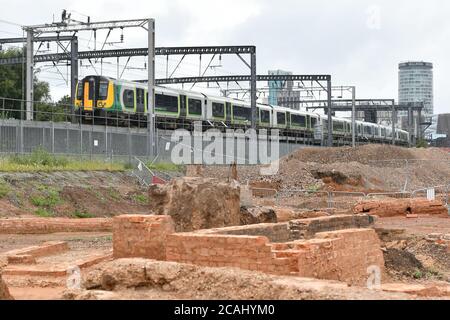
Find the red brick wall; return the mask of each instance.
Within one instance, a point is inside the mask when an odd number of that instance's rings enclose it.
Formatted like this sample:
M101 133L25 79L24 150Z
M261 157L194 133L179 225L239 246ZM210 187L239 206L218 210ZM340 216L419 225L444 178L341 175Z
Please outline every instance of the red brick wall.
M273 274L293 275L343 281L353 284L364 284L367 278L367 268L372 265L377 265L382 271L384 266L384 260L380 245L380 240L373 229L350 229L340 231L320 233L317 239L276 244L269 243L266 237L235 236L223 235L213 235L190 233L172 234L167 237L167 260L172 261L212 267L236 267L244 269L260 271Z
M112 228L112 219L108 218L82 219L52 218L53 219L43 218L30 218L24 219L0 219L0 234L43 234L59 232L109 232Z
M152 259L161 260L166 260L165 248L167 235L175 232L174 224L170 216L138 215L124 215L113 218L113 246L114 258L141 257Z
M315 239L281 243L270 243L267 237L242 235L212 234L205 231L185 233L175 233L172 221L169 216L121 216L114 218L114 258L131 257L142 257L213 267L233 267L282 275L293 275L323 279L338 280L353 284L363 285L368 277L367 270L368 266L377 265L383 271L384 261L379 238L373 229L350 229L331 232L318 233ZM213 231L218 232L220 228Z
M307 242L303 245L307 248L307 252L302 253L299 258L299 275L306 277L314 277L322 279L338 280L353 284L364 284L368 277L367 268L373 265L378 266L382 272L384 268L384 259L379 238L373 229L350 229L331 232L320 233L316 235L318 238Z
M234 267L277 274L288 274L292 271L295 272L295 268L290 270L289 258L276 258L272 253L271 247L266 237L258 236L207 235L191 233L183 233L181 234L173 234L168 236L166 249L168 261L180 262L212 267Z

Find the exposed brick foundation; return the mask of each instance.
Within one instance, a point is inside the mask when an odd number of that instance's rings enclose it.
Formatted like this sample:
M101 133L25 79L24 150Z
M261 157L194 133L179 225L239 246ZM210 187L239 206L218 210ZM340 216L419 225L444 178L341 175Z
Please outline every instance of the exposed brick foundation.
M44 218L21 218L19 219L0 219L0 234L45 234L61 232L110 232L112 229L112 219L108 218L79 219L57 218L48 219Z
M378 266L382 272L384 268L384 259L379 238L373 229L349 229L316 234L317 240L310 240L304 244L309 248L308 253L302 253L298 259L299 265L299 275L306 277L314 277L322 279L338 280L353 284L365 284L368 276L367 269L370 266Z
M316 234L315 239L290 241L291 234L288 223L280 224L270 224L207 230L185 233L174 233L173 223L169 216L122 216L114 219L114 257L143 257L213 267L234 267L281 275L291 275L343 281L353 284L364 284L367 278L367 267L375 265L383 269L384 261L379 239L373 229L350 229L320 233ZM346 218L341 221L330 216L328 219L318 218L300 225L306 228L312 224L317 231L320 227L337 228L345 221L356 221ZM266 234L281 243L270 242L269 238L259 234ZM368 217L360 221L362 225L369 222ZM246 233L248 235L234 235Z
M383 270L384 260L380 246L380 242L374 230L370 229L348 229L350 230L337 231L318 234L317 239L279 244L272 244L264 237L211 235L194 233L183 233L169 235L167 239L167 260L172 261L212 267L234 267L282 275L293 275L343 281L353 284L364 284L367 278L367 268L372 265L376 265Z
M113 227L113 244L114 258L142 257L160 260L165 260L165 252L166 236L175 232L174 223L170 216L131 215L122 215L114 218Z
M49 265L39 265L41 264L33 265L25 265L18 264L14 265L8 265L3 271L4 276L31 276L54 277L67 277L68 273L68 269L67 265L60 265L56 264L49 267ZM88 268L99 263L113 259L112 258L112 253L101 255L80 259L72 262L69 268L76 267L83 269Z
M277 274L289 274L296 271L292 261L288 258L278 258L272 254L272 249L266 237L243 236L217 235L213 235L190 233L170 234L167 239L167 261L173 261L194 264L202 266L219 267L236 267L245 269Z
M290 240L305 239L310 239L315 237L316 233L328 231L357 228L367 228L374 224L374 218L368 215L338 215L340 216L321 217L308 219L294 220L289 222L290 236Z
M267 238L271 242L277 243L278 242L286 242L291 240L291 233L288 223L266 223L262 224L259 224L243 226L200 230L195 233L202 234L231 235L259 236L263 236Z
M209 234L236 235L259 236L264 236L268 238L270 242L278 243L304 239L309 239L314 238L316 233L346 229L361 228L367 228L374 224L374 218L367 215L342 215L340 216L334 216L295 220L284 223L270 223L233 227L200 230L196 233Z
M6 257L9 264L36 264L36 258L51 255L57 254L69 250L69 245L65 242L53 241L51 242L47 242L40 245L25 248L16 250L9 251L3 254Z
M382 217L388 217L412 215L439 215L448 216L448 210L441 200L430 201L424 198L415 198L413 199L394 199L372 200L364 200L359 202L353 209L353 213L365 213Z

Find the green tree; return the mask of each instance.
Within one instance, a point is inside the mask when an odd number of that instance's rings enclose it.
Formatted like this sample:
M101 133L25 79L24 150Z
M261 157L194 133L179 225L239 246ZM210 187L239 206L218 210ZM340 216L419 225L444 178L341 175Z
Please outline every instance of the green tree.
M24 64L14 64L10 65L0 65L0 99L3 98L20 100L24 100L25 80ZM45 103L49 103L51 99L49 86L48 82L40 81L34 76L34 101ZM24 110L24 103L21 101L5 100L5 109L10 109L11 111L2 110L1 115L3 117L21 118L21 113L20 110ZM5 58L24 57L23 50L15 48L10 48L0 52L0 58ZM1 102L0 106L3 110L3 102ZM22 116L24 116L23 111Z
M35 106L35 119L41 121L52 121L57 122L70 121L68 116L71 112L71 106L70 108L71 100L69 95L64 95L57 103L53 103L48 100L41 103L37 103Z

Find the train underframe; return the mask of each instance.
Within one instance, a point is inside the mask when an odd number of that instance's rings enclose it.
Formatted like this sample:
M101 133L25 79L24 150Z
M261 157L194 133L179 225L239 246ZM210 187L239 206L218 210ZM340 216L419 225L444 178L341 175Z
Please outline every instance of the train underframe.
M105 125L115 127L144 128L148 128L148 118L146 114L131 114L119 112L111 112L100 109L88 110L84 110L78 109L74 116L73 123L92 125ZM218 121L208 121L197 119L166 117L158 115L156 117L155 128L161 131L172 131L178 129L184 129L193 132L195 124L201 122L202 132L211 129L215 129L225 133L228 130L236 130L240 129L245 131L252 126L245 124L233 124L228 122ZM326 131L323 135L323 139L315 139L314 130L307 129L275 128L260 126L257 131L265 129L270 136L271 129L277 129L279 133L280 141L291 142L295 144L301 144L315 146L326 145L328 137ZM349 133L333 133L333 146L347 146L352 144L352 135ZM358 145L371 143L392 144L391 138L387 139L357 136L356 141ZM408 146L407 142L397 140L395 145L404 146Z

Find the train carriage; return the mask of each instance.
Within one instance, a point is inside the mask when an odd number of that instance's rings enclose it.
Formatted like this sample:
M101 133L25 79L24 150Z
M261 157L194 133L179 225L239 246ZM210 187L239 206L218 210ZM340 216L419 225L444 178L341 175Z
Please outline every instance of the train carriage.
M271 106L267 105L262 105L258 104L257 106L258 114L258 123L260 127L269 128L273 126L273 109Z
M291 109L286 108L277 106L272 106L273 113L272 118L273 116L273 127L284 129L288 128L289 125L288 118L290 119L290 113Z
M123 123L129 125L147 126L148 108L148 88L146 84L138 83L99 76L87 76L78 83L76 90L75 109L79 119L92 123L105 123L107 119L113 119L115 124ZM154 113L158 127L164 124L164 128L173 129L183 127L186 123L190 126L194 121L206 121L212 124L221 123L223 127L251 127L251 106L248 102L230 98L213 96L195 92L163 87L155 87ZM283 134L300 137L311 137L317 124L322 126L322 131L326 136L328 129L328 116L271 105L257 104L257 126L263 128L277 128L282 129ZM356 130L355 135L358 140L378 142L392 141L392 128L356 120ZM332 117L333 136L339 139L348 139L352 134L351 120ZM395 140L402 144L407 144L409 139L408 132L401 130L396 130Z

